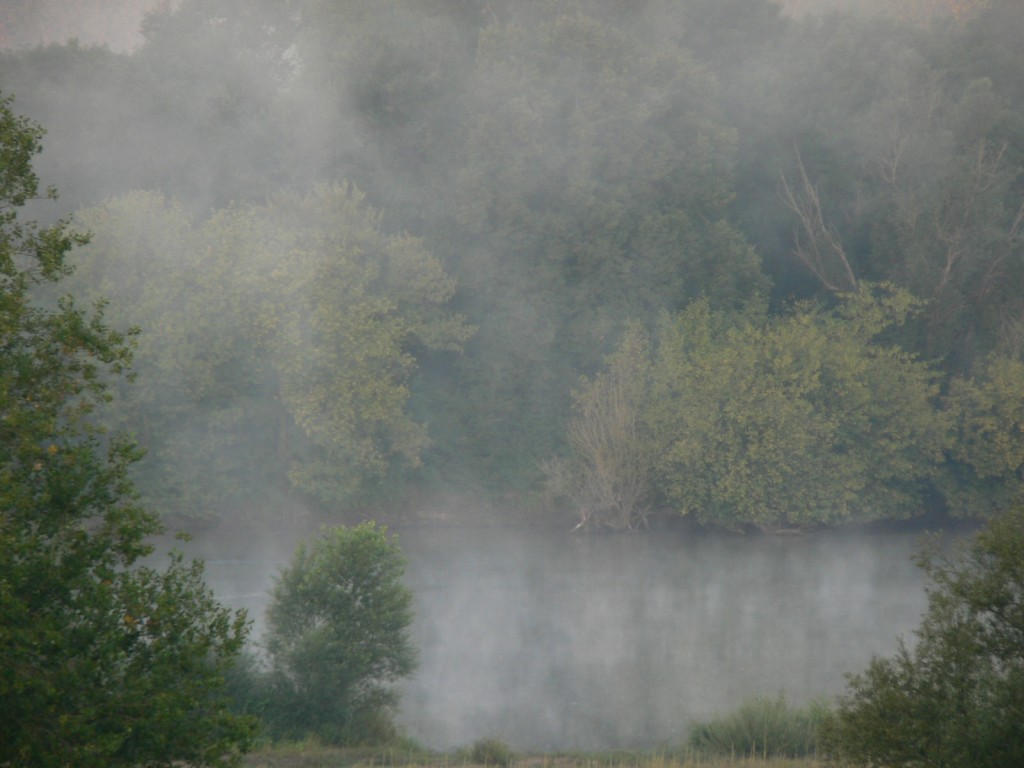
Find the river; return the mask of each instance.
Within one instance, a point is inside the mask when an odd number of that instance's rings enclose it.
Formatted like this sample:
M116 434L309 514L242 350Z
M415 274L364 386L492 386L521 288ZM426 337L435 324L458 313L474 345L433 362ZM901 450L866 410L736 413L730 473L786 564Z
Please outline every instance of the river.
M414 638L419 649L419 671L402 685L401 726L426 747L446 749L492 736L521 749L628 748L680 744L690 722L729 712L748 696L784 693L793 704L833 697L845 688L845 673L863 670L873 654L891 655L901 634L910 642L926 603L924 576L910 560L919 543L919 534L833 532L799 536L735 536L675 531L583 536L546 526L419 526L400 531L398 541L408 561L406 580L415 597ZM274 573L288 560L293 542L277 539L243 547L243 542L196 547L206 559L208 582L227 604L246 608L255 621L257 638Z

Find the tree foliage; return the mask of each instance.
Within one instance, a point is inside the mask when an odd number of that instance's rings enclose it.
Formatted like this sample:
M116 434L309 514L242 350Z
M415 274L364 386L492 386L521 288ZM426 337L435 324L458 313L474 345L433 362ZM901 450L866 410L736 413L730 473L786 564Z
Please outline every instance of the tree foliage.
M953 380L948 398L949 410L957 417L956 436L950 450L950 464L944 487L948 502L953 510L959 513L973 512L992 516L1024 505L1024 364L1019 360L994 354L980 364L972 377L959 377Z
M579 390L574 393L574 415L568 427L571 461L553 460L547 464L548 490L557 501L562 497L576 508L579 518L578 528L634 529L645 523L651 500L650 477L653 463L650 454L650 442L643 430L641 409L648 400L650 365L647 334L635 323L627 331L616 352L608 359L606 369L591 379L583 378Z
M870 765L977 767L1019 765L1024 759L1024 514L1018 509L993 520L956 559L947 559L935 547L924 552L919 561L934 583L913 649L902 644L894 657L873 659L866 672L849 677L847 691L824 731L825 747L831 755Z
M74 207L89 205L99 254L131 234L105 238L105 227L132 229L167 256L160 264L127 254L99 280L168 275L133 283L149 307L124 322L150 318L167 343L140 341L138 405L120 414L151 451L139 483L174 511L240 509L251 488L297 489L321 505L354 504L386 488L531 493L545 457L569 454L583 376L591 383L631 320L653 333L662 311L675 315L700 298L741 327L748 304L767 298L766 314L782 322L795 299L831 306L865 284L889 282L924 302L885 341L937 366L943 392L984 386L989 354L1020 360L1024 346L1024 87L1022 15L1017 0L889 2L886 16L842 11L791 17L770 0L531 0L502 4L477 0L383 0L368 5L308 0L188 0L159 6L147 19L140 49L124 54L72 44L1 53L0 85L17 92L28 112L51 127L52 146L43 161L69 172ZM407 318L408 303L382 310L404 286L368 268L377 254L399 245L398 231L414 234L400 248L431 253L452 283L433 282L434 309L462 313L477 330L461 354L423 343ZM951 501L957 510L990 508L1011 484L983 478L959 449L949 452L955 476L974 486L976 499ZM357 254L367 244L297 233L294 221L327 233L336 227L367 231L360 217L374 219L381 241ZM766 393L796 450L816 440L776 398ZM263 301L250 274L280 298L287 290L304 311L284 314ZM340 263L330 290L314 275L337 245ZM349 182L366 196L359 206L325 201ZM942 401L952 411L980 400L958 396ZM353 354L363 344L378 351L354 365ZM298 348L282 339L302 326ZM121 214L98 214L103 199ZM857 0L843 9L887 4ZM281 268L281 254L303 254Z
M328 530L308 547L302 543L277 580L268 612L267 649L270 655L277 702L271 717L272 726L281 734L296 735L313 732L330 743L361 743L385 740L394 736L389 714L398 697L390 684L414 671L416 656L407 631L412 619L410 591L400 582L405 565L397 544L388 538L387 530L371 522L348 528L338 526Z
M239 651L247 633L247 619L220 606L202 582L202 564L173 557L167 570L157 570L140 562L153 551L147 537L161 530L156 516L139 505L127 471L140 454L129 439L102 431L95 418L95 408L110 397L108 382L125 372L131 358L130 340L107 327L102 304L81 311L69 295L49 304L35 297L37 288L58 283L68 274L67 252L85 240L62 221L44 229L21 217L21 208L38 193L31 159L38 152L42 129L13 112L9 98L0 101L0 711L4 724L0 738L0 764L104 766L169 765L181 760L197 765L226 765L250 737L250 723L229 714L220 692L225 671Z
M935 372L926 364L878 337L903 321L915 304L907 293L870 284L850 295L833 311L802 304L784 316L772 316L754 305L744 314L712 311L707 301L696 302L675 317L665 315L650 353L644 351L642 335L629 334L605 371L585 384L577 398L578 412L570 428L577 482L594 510L614 510L620 526L630 525L641 499L656 497L673 509L705 522L735 528L753 524L768 529L917 514L938 475L950 434L950 414L937 407L938 386Z
M84 249L77 284L85 294L100 289L124 300L117 319L124 324L147 324L137 355L140 381L115 416L123 424L135 424L151 456L141 465L140 487L166 512L200 517L247 501L273 478L281 492L293 488L326 504L366 501L386 476L416 467L431 440L426 426L409 413L410 383L419 355L431 350L439 356L459 351L472 331L462 318L446 309L456 285L417 238L383 233L379 216L354 187L320 186L308 195L281 194L263 206L234 206L195 223L179 205L153 193L133 192L82 212L78 218L95 232L92 245Z
M342 500L359 490L360 483L380 481L395 461L416 467L430 440L426 426L408 413L409 380L417 364L417 349L457 352L472 332L461 317L445 310L456 284L417 238L382 233L378 214L364 206L362 196L352 188L322 187L306 198L277 200L266 212L285 229L290 248L285 269L275 261L262 266L285 287L274 309L275 335L270 342L279 376L281 400L316 452L293 463L289 476L297 486L327 500Z
M710 312L706 305L697 304L663 327L656 358L649 423L660 449L657 475L668 499L678 511L695 514L700 520L727 525L793 526L914 515L920 508L947 441L946 418L932 403L938 387L932 369L899 348L878 342L877 335L903 320L913 303L908 294L865 286L833 312L800 306L786 316L734 318Z

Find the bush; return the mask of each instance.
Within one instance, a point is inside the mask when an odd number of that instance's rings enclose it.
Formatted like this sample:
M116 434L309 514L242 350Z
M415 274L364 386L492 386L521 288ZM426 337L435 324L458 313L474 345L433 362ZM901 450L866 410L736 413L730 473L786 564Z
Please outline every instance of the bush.
M501 740L493 738L487 738L476 741L471 748L469 757L471 762L477 764L499 766L506 768L515 761L515 754L511 748Z
M400 582L405 564L396 543L388 539L386 529L367 522L353 528L338 527L329 530L310 547L300 545L288 567L279 576L268 613L267 647L271 667L270 694L266 720L274 737L299 738L313 733L326 744L355 745L392 742L398 736L390 717L398 696L389 684L413 672L416 657L407 632L412 619L410 591Z
M832 756L870 765L941 765L950 768L983 768L1024 764L1024 511L1017 511L990 523L956 559L947 559L934 547L925 550L918 561L936 585L929 591L929 606L917 631L918 643L912 652L901 643L895 658L874 658L865 673L849 677L848 691L823 729L823 749Z
M817 754L817 731L827 714L826 707L814 703L804 708L792 708L781 693L777 698L757 697L747 700L733 713L707 722L694 724L690 730L688 745L691 750L706 755L740 755L770 757L802 757Z

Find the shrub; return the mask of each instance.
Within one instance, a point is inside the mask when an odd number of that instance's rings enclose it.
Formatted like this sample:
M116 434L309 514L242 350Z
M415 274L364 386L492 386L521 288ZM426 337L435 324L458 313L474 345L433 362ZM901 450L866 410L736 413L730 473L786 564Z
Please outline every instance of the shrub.
M487 738L476 741L472 746L469 757L471 762L477 764L499 766L506 768L515 761L515 754L511 748L501 740L493 738Z
M929 591L929 606L917 631L918 643L912 651L901 644L895 658L874 658L864 673L850 677L847 692L823 729L823 749L832 756L870 765L941 765L950 768L983 768L1024 764L1024 510L993 520L958 558L948 559L935 549L926 550L918 561L936 585Z
M707 755L743 755L767 757L800 757L815 755L817 746L816 732L828 713L821 704L811 704L803 708L791 707L781 692L777 698L755 697L744 702L731 714L691 726L688 742L690 750Z

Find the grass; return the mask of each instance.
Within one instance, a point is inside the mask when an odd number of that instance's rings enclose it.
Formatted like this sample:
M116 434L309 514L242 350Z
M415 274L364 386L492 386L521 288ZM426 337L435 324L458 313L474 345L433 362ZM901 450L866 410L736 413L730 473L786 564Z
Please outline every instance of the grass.
M501 740L487 737L454 752L438 753L424 750L411 740L402 743L401 747L371 749L325 747L314 741L275 744L247 755L242 762L246 768L469 768L479 766L483 768L821 768L825 764L815 758L817 729L827 712L825 705L812 703L804 707L792 707L781 693L776 698L756 697L746 700L734 711L705 722L691 724L689 739L684 747L655 751L572 752L519 754Z
M245 756L242 764L247 768L464 768L486 764L473 761L473 748L452 753L435 753L419 750L380 750L324 747L309 743L270 746ZM517 754L510 764L513 768L823 768L824 763L809 758L795 759L748 757L704 757L690 753L652 752L575 753Z
M765 759L772 757L802 758L814 756L817 751L817 733L828 712L824 704L812 703L804 707L792 707L781 692L777 698L757 697L746 700L734 711L706 722L692 724L687 746L694 753L711 756L760 756Z

